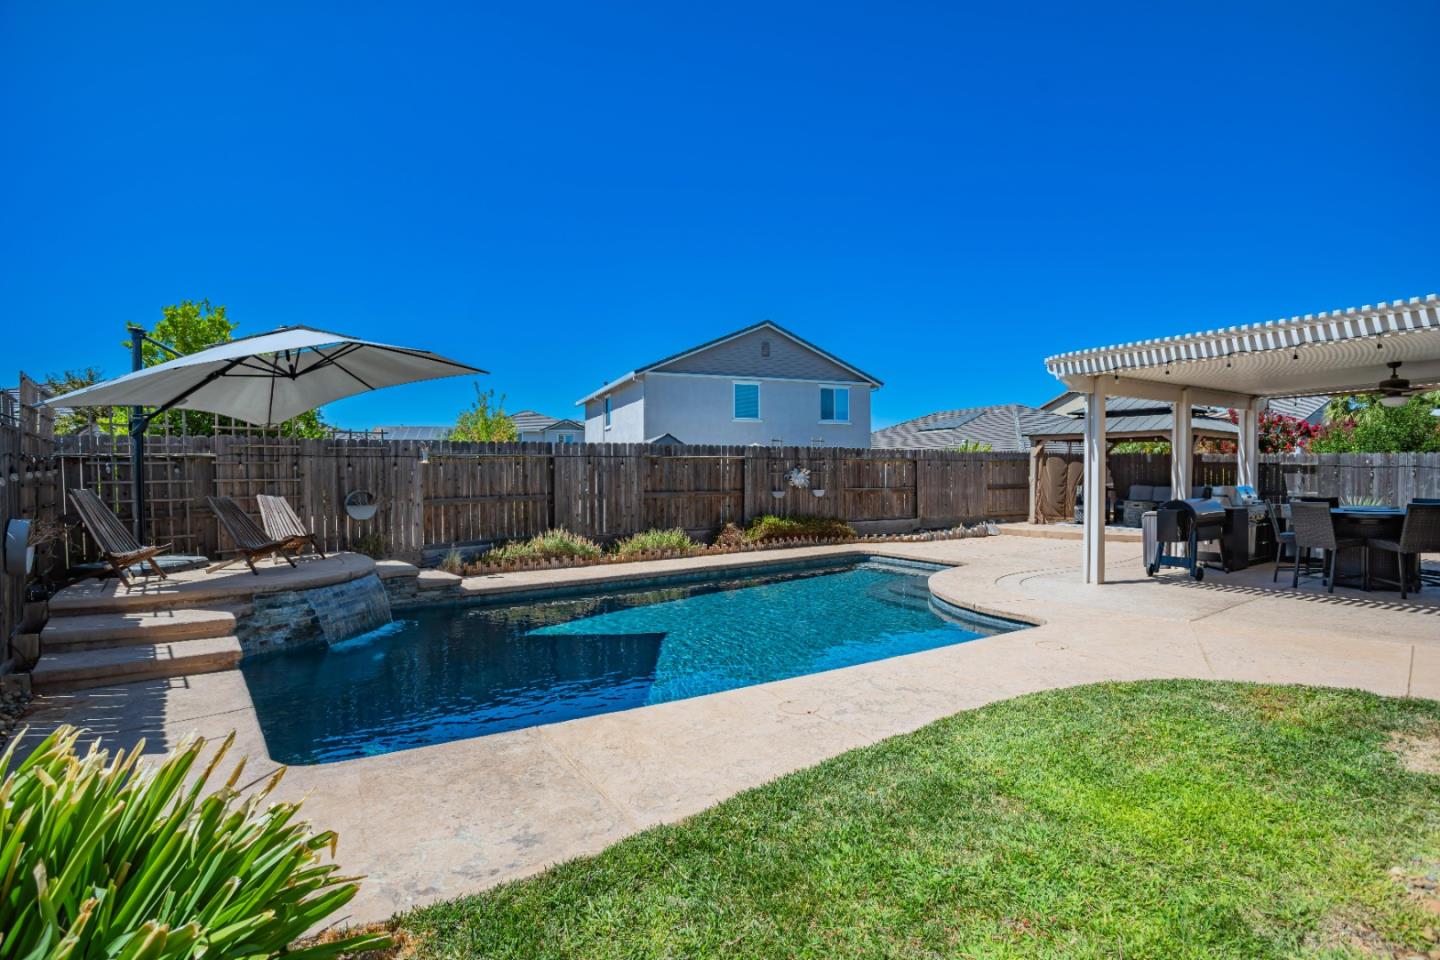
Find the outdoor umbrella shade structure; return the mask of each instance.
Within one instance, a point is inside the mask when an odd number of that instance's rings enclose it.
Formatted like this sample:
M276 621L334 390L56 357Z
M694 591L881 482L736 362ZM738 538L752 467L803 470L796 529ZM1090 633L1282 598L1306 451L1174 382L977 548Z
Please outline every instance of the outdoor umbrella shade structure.
M421 350L391 346L297 325L234 340L48 400L54 406L138 406L155 408L151 416L173 409L208 411L263 426L272 426L328 403L379 388L463 374L482 374L486 371Z
M212 412L268 428L333 401L384 387L465 374L483 374L487 371L426 351L383 344L302 326L292 326L227 342L45 401L54 406L124 406L154 408L133 422L135 477L143 477L143 431L153 417L174 409ZM136 540L144 540L144 485L134 484Z

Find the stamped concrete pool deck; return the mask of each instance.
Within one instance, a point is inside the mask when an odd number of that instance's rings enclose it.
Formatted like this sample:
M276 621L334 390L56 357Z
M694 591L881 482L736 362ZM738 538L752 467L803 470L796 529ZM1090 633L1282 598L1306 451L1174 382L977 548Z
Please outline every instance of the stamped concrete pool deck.
M931 592L953 604L1036 623L1029 629L923 652L691 699L363 759L289 769L281 793L306 797L306 817L340 833L339 860L346 871L368 876L343 922L362 922L527 875L556 862L596 851L647 826L678 820L743 790L851 749L918 728L941 717L1032 691L1110 680L1198 678L1356 687L1387 695L1440 698L1440 591L1432 587L1406 603L1390 593L1272 587L1268 565L1228 575L1213 572L1197 585L1175 570L1153 581L1142 574L1139 543L1107 544L1107 586L1087 587L1079 582L1080 545L1072 540L1001 536L968 540L785 551L786 558L857 552L959 564L930 577ZM151 752L163 751L191 731L217 738L236 730L238 752L250 755L247 779L261 780L273 770L241 672L230 671L41 697L30 720L37 733L59 722L83 723L111 746L130 746L143 736ZM469 594L604 580L615 567L513 574L465 581ZM782 559L770 553L626 565L626 575L641 576Z

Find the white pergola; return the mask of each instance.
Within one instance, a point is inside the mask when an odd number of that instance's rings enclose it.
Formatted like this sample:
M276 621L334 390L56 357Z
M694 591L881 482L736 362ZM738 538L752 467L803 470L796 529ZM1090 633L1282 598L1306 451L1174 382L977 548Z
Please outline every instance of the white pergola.
M1071 389L1086 395L1083 484L1086 490L1104 490L1107 464L1104 403L1109 396L1137 397L1173 404L1172 487L1179 492L1191 488L1193 436L1190 413L1196 404L1232 407L1239 414L1238 483L1257 486L1259 412L1270 398L1373 391L1391 373L1386 364L1400 361L1399 376L1409 380L1412 389L1440 388L1440 297L1430 296L1261 323L1072 352L1047 358L1047 369ZM1086 583L1104 583L1104 512L1085 511L1083 575Z

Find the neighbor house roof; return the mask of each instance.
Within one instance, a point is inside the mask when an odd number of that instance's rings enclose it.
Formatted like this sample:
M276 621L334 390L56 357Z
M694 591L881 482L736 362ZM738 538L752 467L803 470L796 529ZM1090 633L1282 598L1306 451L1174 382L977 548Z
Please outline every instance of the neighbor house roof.
M566 418L557 418L531 410L524 410L508 415L519 432L541 432L559 427L566 428L583 429L582 425L574 420Z
M1073 426L1070 419L1020 404L1007 404L955 410L939 411L873 432L871 439L872 447L914 449L951 448L967 443L987 444L996 452L1029 450L1031 444L1029 437L1036 434L1065 432Z
M578 400L576 405L582 405L642 376L646 373L759 330L767 329L787 338L855 375L860 380L876 388L883 386L883 382L770 320L764 320L672 355L636 368Z
M401 441L443 441L449 438L454 429L454 426L423 426L395 425L373 427L374 432L383 433L385 439Z
M1273 398L1268 401L1268 407L1271 411L1315 424L1323 422L1325 409L1332 398L1328 395L1287 398Z

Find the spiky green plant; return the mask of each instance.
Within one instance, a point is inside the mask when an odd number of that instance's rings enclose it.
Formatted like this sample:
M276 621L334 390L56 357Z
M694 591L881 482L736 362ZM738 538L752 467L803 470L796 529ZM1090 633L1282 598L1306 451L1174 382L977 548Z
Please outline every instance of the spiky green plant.
M664 529L653 529L640 532L617 542L613 548L616 555L622 557L658 551L688 551L697 545L682 528Z
M590 539L561 528L556 528L544 532L524 541L516 541L486 552L481 561L488 563L522 559L572 557L593 559L599 557L602 551L599 545Z
M440 569L451 574L461 574L465 566L465 560L464 555L457 547L453 547L445 554L440 563Z
M189 737L159 763L142 763L143 742L130 752L111 753L92 745L83 757L75 750L82 730L62 725L11 769L19 737L0 755L0 771L11 770L0 782L0 958L37 960L181 960L187 958L254 960L279 956L312 960L385 945L383 936L366 935L290 950L290 945L353 897L359 887L320 859L322 851L333 851L337 836L296 819L298 803L267 802L284 769L274 774L263 788L245 795L235 789L245 765L241 759L223 786L207 792L206 785L233 743L233 732L192 778L207 741Z

